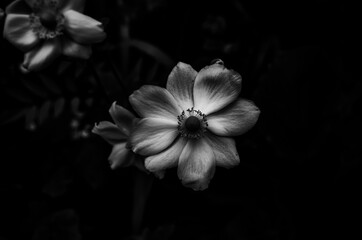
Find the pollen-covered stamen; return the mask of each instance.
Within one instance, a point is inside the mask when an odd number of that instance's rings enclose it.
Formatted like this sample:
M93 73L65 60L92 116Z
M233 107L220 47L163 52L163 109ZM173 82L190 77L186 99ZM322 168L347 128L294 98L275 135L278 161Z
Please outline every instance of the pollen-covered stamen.
M177 117L178 121L178 129L180 133L181 136L184 137L196 139L202 137L208 126L208 125L205 113L204 115L200 110L195 110L192 108L185 111L184 111Z

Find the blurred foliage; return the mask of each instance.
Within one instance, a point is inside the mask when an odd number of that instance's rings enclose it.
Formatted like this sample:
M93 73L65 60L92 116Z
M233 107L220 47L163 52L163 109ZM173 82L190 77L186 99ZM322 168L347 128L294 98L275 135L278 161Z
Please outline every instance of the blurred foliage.
M360 235L360 221L353 218L361 215L361 198L358 193L361 185L361 117L356 113L360 112L362 86L356 70L361 65L355 59L360 44L356 38L358 14L354 4L321 0L304 2L286 1L246 1L242 0L212 1L121 0L105 1L87 0L85 13L103 22L108 36L105 41L93 46L93 56L87 61L60 58L45 71L23 75L18 69L24 55L4 39L0 39L0 50L2 61L0 68L0 123L2 142L0 168L0 218L4 224L0 225L0 239L12 240L21 239L75 239L155 239L264 239L285 240L338 237L347 240L354 234ZM243 77L242 97L253 100L262 112L256 127L246 134L235 139L241 160L240 166L232 170L218 169L209 189L203 192L194 192L181 186L174 170L167 172L163 181L155 180L145 206L142 230L135 235L131 225L132 211L140 200L133 196L137 183L133 177L139 173L133 168L111 171L106 160L112 147L90 131L95 122L110 119L108 109L113 101L129 109L128 96L143 84L165 85L168 74L178 61L190 63L197 71L216 58L222 58L227 67L240 72ZM11 0L1 1L0 9L4 9ZM4 19L0 19L2 32Z

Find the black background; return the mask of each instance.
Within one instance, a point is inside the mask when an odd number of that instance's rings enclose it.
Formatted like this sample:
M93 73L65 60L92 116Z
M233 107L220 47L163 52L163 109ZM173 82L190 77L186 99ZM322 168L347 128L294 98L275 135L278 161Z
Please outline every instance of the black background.
M60 58L43 72L24 75L17 69L24 55L4 39L0 40L1 113L0 208L0 240L31 239L129 239L135 234L131 230L131 211L135 202L133 194L135 179L141 177L151 182L152 175L145 175L134 168L110 170L107 160L111 147L103 139L89 132L95 122L111 119L107 111L114 100L129 109L128 95L145 83L164 87L169 73L178 61L189 63L198 71L215 58L221 58L227 67L238 71L243 77L242 97L253 100L262 112L255 127L247 133L235 138L241 162L239 166L229 171L218 167L209 188L201 193L181 186L174 169L170 169L163 180L155 179L148 199L142 225L144 239L308 239L359 239L361 224L361 119L359 115L361 103L359 20L359 9L349 2L320 0L312 1L170 1L160 0L116 1L89 1L86 5L85 14L104 22L108 38L102 43L94 45L92 59L87 62ZM126 47L131 38L151 44L146 46ZM57 101L65 101L57 116L53 116ZM0 6L3 10L10 1L2 1ZM34 116L29 109L36 109ZM121 34L121 29L130 35Z

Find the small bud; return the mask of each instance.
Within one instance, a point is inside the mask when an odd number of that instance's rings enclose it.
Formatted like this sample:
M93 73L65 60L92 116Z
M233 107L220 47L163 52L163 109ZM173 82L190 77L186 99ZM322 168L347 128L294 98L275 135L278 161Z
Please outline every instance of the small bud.
M212 60L210 64L212 65L215 64L224 65L224 62L220 59L216 59Z

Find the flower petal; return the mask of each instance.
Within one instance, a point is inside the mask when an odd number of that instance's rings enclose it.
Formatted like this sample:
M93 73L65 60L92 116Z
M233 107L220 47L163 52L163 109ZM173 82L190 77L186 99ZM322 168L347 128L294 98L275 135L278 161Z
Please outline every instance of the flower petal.
M240 135L246 132L254 126L258 119L260 112L253 102L243 99L239 99L228 106L224 109L207 117L208 125L208 129L215 134L221 136L235 136Z
M198 73L189 65L181 62L179 62L173 69L168 78L167 85L167 89L174 97L177 101L181 109L185 110L193 107L193 91L194 81Z
M100 136L108 142L113 145L119 144L121 142L126 142L127 138L127 135L120 130L117 125L114 124L108 121L102 121L98 124L95 124L95 125L92 130L93 133L98 135Z
M241 75L234 71L226 69L223 65L217 64L213 64L202 69L198 74L195 80L194 91L194 108L201 111L207 115L211 113L215 112L221 109L236 99L241 89Z
M226 137L221 137L214 135L210 133L207 133L205 137L213 151L215 157L216 165L219 166L226 168L231 168L237 166L240 162L239 156L237 151L236 148L234 139Z
M131 135L129 139L129 143L135 153L148 156L156 154L162 151L172 144L172 143L178 134L177 123L165 119L149 118L144 118L139 121Z
M124 143L120 143L113 146L112 151L108 159L111 169L115 169L119 167L126 167L131 165L134 159L134 153L133 153L128 149L126 147L126 142L122 142Z
M92 53L92 48L88 45L83 45L75 42L65 37L63 37L62 40L62 51L65 56L84 59L89 59Z
M22 0L16 0L9 4L6 8L6 13L9 14L23 14L28 15L32 13L32 9Z
M65 20L65 28L67 32L68 32L72 39L79 43L84 44L88 44L101 42L105 39L106 35L103 29L102 23L90 17L76 11L72 10L68 10L63 13Z
M210 146L204 138L194 140L196 139L190 139L187 143L182 152L179 160L178 169L178 176L182 182L184 186L192 188L194 190L203 190L207 188L210 181L214 174L215 170L215 157L212 150Z
M130 103L136 112L142 117L163 118L175 121L177 125L177 116L181 114L181 110L178 105L174 97L165 89L157 86L145 85L138 90L133 93L129 98Z
M39 41L39 39L32 29L30 24L29 15L19 14L8 14L5 19L4 30L4 37L11 43L16 47L23 51L28 51L34 47Z
M30 51L25 54L24 59L22 66L22 70L25 72L34 71L38 71L46 67L54 61L61 53L61 45L59 39L55 38L56 39L47 40L40 46Z
M74 10L80 12L84 12L85 0L62 0L60 4L60 11L63 12L64 12L68 10Z
M132 130L135 118L135 117L130 111L126 109L121 106L117 105L114 101L110 109L109 110L111 116L113 120L117 125L118 127L125 135L129 136L131 130Z
M148 157L145 160L145 167L151 172L159 172L169 168L176 167L182 151L187 142L186 138L181 137L172 145L167 149L158 154Z

